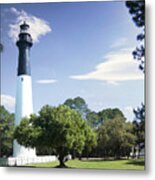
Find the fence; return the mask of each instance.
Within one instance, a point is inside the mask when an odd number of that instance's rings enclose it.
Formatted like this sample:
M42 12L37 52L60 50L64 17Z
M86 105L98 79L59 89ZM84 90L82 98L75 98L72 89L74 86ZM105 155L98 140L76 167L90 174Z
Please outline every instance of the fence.
M15 157L17 158L13 157L5 158L0 158L0 166L21 166L26 164L35 163L43 163L55 161L57 160L57 157L55 156L38 156L34 157L27 157L29 158L23 157Z

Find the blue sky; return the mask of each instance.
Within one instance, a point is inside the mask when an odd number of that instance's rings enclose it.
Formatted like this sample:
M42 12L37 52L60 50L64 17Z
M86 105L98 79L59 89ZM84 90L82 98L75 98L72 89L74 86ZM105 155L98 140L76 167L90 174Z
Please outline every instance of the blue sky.
M120 108L124 113L128 120L133 120L132 108L139 106L144 100L144 83L143 74L138 68L137 62L133 60L131 53L137 45L136 36L140 31L132 21L124 2L81 2L79 3L53 3L31 4L13 4L1 5L2 14L1 31L1 40L4 45L4 51L1 55L1 98L2 102L10 111L14 112L16 85L16 81L18 54L18 50L15 44L16 37L18 34L18 28L21 21L25 19L29 22L34 43L31 49L31 70L33 85L33 96L34 112L36 113L43 105L48 104L55 106L61 104L68 98L73 98L79 96L83 97L86 101L90 109L97 111L107 108Z

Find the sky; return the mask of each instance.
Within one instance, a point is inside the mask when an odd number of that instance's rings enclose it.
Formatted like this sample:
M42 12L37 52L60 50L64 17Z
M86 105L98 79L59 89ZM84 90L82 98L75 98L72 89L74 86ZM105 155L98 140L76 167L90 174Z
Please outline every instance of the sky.
M97 112L107 108L120 108L128 120L132 121L134 117L133 113L133 109L140 105L144 100L144 75L138 68L138 62L132 58L132 52L138 44L136 38L137 34L141 32L141 29L136 27L126 7L124 2L118 1L114 2L91 2L57 3L5 4L1 5L1 42L4 46L4 50L1 56L1 104L5 106L10 112L14 112L15 106L16 80L17 74L18 52L16 44L19 31L19 25L25 20L30 26L30 31L34 43L30 53L31 65L32 86L33 90L33 101L34 113L37 113L41 107L47 104L54 106L61 104L68 98L74 98L78 96L84 98L87 104L90 109Z

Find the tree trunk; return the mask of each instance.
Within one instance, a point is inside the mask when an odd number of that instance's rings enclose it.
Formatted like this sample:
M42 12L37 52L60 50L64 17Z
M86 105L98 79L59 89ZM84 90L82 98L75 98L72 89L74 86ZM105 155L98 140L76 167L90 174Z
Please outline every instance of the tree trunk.
M66 166L64 162L64 156L59 156L58 161L59 159L59 163L60 163L58 167L61 168L66 168Z

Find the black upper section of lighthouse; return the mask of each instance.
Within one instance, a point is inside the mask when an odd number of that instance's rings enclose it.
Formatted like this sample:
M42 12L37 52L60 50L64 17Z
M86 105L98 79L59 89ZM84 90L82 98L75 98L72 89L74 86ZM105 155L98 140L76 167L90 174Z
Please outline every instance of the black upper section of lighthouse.
M18 41L16 43L17 47L18 45L19 50L18 67L18 76L21 75L29 75L31 74L30 69L30 65L29 52L32 45L33 45L31 36L28 32L29 26L25 21L21 26L20 24L20 32Z

